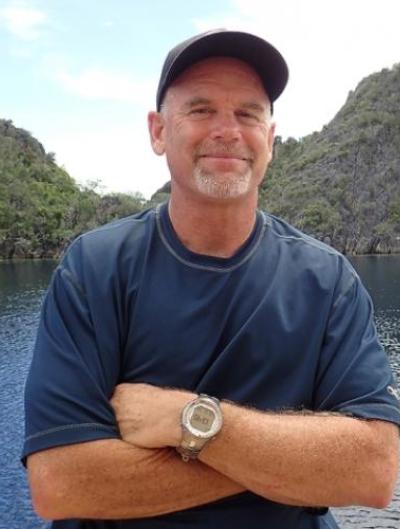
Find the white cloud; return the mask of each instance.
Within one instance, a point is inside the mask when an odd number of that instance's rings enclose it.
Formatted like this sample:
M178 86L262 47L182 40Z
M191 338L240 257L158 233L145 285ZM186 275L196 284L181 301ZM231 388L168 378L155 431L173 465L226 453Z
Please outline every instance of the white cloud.
M146 119L143 115L143 119L129 126L116 126L102 130L81 126L77 129L55 132L50 138L46 139L46 145L48 149L57 153L57 163L64 165L69 174L81 183L91 181L100 180L106 191L132 192L140 191L147 199L170 178L164 159L155 155L151 149L147 131Z
M279 133L285 137L290 135L298 137L319 129L330 120L345 102L348 92L354 89L362 78L376 71L400 61L400 45L398 25L400 18L400 2L396 0L380 0L378 10L376 0L336 0L331 2L318 0L282 0L275 2L268 0L231 0L232 10L227 16L197 19L193 22L199 31L220 27L245 30L259 35L271 42L279 49L287 60L290 72L289 83L284 93L275 106Z
M138 104L148 105L152 106L156 85L156 80L150 80L136 79L129 75L124 73L112 72L101 69L92 68L84 71L77 75L73 75L66 70L62 70L55 74L55 78L63 87L66 91L85 99L107 100Z
M30 7L24 3L12 3L7 6L0 9L0 23L5 26L8 31L18 38L24 40L36 40L40 35L41 29L48 19L47 15L43 11Z

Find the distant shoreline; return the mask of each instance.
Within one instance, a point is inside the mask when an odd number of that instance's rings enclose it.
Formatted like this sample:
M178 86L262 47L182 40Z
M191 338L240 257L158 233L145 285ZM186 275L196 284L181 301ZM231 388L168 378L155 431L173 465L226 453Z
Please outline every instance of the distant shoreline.
M0 256L0 263L14 263L21 262L48 261L58 261L62 255L60 253L58 256L50 257L49 256L43 257L18 257L8 258ZM341 254L348 258L367 257L385 257L394 256L392 257L400 256L400 250L398 250L388 253L377 253L373 254L369 253L363 254ZM341 253L338 249L339 253Z

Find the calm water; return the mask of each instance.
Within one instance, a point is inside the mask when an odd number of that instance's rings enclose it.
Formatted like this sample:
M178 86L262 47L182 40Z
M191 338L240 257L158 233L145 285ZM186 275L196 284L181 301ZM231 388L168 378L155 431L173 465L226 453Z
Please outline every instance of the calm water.
M39 262L18 262L12 263L0 262L0 462L0 529L44 529L47 525L32 513L27 488L25 472L19 462L19 456L23 434L23 387L30 359L41 300L55 264L52 260ZM379 332L384 342L398 381L400 380L400 257L361 257L353 259L353 263L362 277L374 300L376 311L376 320ZM390 507L384 511L365 509L345 509L335 510L335 516L340 521L342 529L393 528L400 529L400 483L395 498Z

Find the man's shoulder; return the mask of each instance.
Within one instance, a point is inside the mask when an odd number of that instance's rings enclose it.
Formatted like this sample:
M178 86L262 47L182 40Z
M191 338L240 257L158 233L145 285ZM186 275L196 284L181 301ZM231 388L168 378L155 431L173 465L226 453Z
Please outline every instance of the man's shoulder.
M298 266L324 274L332 273L339 276L343 272L353 278L359 277L351 264L346 257L334 248L327 244L307 234L280 218L265 212L263 212L268 229L268 233L272 240L274 245L279 248L279 252L283 255L285 260Z
M342 254L334 248L326 243L319 240L310 235L306 234L283 219L263 211L266 220L265 220L270 232L278 244L282 244L295 251L302 251L306 253L314 253L328 258L339 259L345 258Z
M120 219L116 219L106 224L93 229L78 236L86 242L93 241L93 243L99 242L116 241L123 240L126 238L136 234L142 234L148 225L152 224L154 220L155 208L150 208Z
M314 249L324 255L329 255L337 257L343 257L342 254L332 247L325 243L303 232L286 221L274 215L264 212L266 222L275 238L282 243L290 246L297 247L310 251L313 251Z
M127 244L131 244L145 237L154 223L155 212L154 208L150 208L135 214L119 219L117 219L79 235L71 244L71 248L75 245L80 245L84 250L91 251L100 251L103 253L107 251L114 251L120 246Z
M129 262L138 261L144 253L143 248L151 238L154 231L155 221L155 210L152 208L124 218L116 220L79 235L69 246L62 257L60 266L75 271L78 276L78 270L83 274L83 269L100 272L109 272L113 269L117 270L127 266Z

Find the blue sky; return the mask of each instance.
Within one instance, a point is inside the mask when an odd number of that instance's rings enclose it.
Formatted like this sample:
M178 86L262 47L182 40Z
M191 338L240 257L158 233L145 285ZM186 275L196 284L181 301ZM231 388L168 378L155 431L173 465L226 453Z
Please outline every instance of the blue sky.
M394 0L268 0L165 0L0 0L0 117L12 120L16 126L27 129L50 151L55 152L57 161L78 181L101 180L105 191L141 192L148 197L169 178L164 160L156 157L150 149L146 121L147 111L154 108L155 92L162 63L168 50L178 42L198 32L217 27L248 30L270 40L286 57L290 70L290 81L287 89L275 106L276 131L284 137L299 137L319 129L333 117L362 77L400 61L400 0Z

